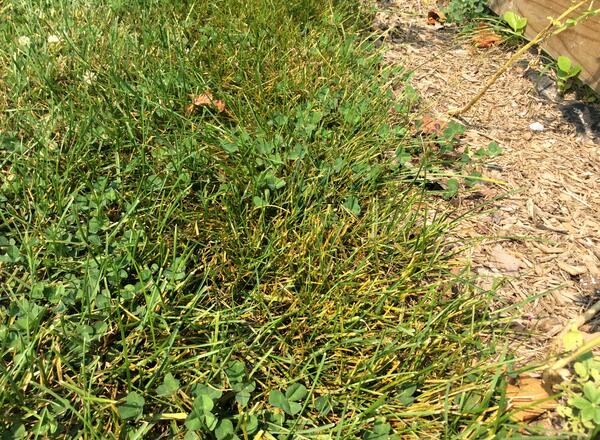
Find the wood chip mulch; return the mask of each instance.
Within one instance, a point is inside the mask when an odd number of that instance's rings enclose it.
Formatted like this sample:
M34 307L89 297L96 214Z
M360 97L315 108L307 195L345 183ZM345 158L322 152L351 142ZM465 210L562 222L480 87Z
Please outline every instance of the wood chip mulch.
M472 244L465 260L479 276L481 286L487 288L499 283L496 294L501 302L525 302L518 316L514 316L514 325L532 333L516 350L527 360L543 358L551 338L561 331L566 321L580 314L600 297L600 143L581 133L581 128L565 117L564 108L541 95L524 68L538 65L539 57L532 53L501 77L476 106L460 119L467 129L463 143L473 148L486 147L493 139L503 148L503 154L494 159L494 164L482 170L484 176L505 184L480 184L474 193L459 195L452 208L462 213L476 208L480 214L463 220L455 234L459 241ZM510 49L500 46L478 48L454 27L432 22L430 11L434 4L416 0L392 0L380 3L374 27L383 34L387 62L404 66L414 72L411 83L423 99L419 108L420 115L431 114L444 118L449 109L462 106L511 54ZM535 123L543 125L543 130L535 131L530 128Z

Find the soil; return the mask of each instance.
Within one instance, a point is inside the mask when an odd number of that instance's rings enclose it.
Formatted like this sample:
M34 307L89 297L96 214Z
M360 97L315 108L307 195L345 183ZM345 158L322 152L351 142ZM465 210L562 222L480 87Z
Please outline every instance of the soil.
M521 304L509 313L513 328L527 335L510 346L524 363L547 358L554 337L559 334L569 320L579 315L600 299L600 115L597 105L580 102L575 95L560 99L551 76L541 74L539 52L532 52L505 73L472 109L457 121L467 127L462 143L473 150L496 141L504 152L481 170L484 176L496 182L477 185L476 191L461 193L451 202L457 213L477 212L461 221L455 234L458 241L470 245L464 260L478 276L480 287L494 290L499 304ZM483 83L512 55L514 48L498 45L486 48L475 48L472 38L452 25L428 24L428 12L438 5L424 0L393 0L380 3L374 27L381 32L388 62L406 67L414 72L411 83L422 98L418 111L419 115L444 120L449 109L461 107L475 94ZM597 331L597 317L581 329L589 333Z

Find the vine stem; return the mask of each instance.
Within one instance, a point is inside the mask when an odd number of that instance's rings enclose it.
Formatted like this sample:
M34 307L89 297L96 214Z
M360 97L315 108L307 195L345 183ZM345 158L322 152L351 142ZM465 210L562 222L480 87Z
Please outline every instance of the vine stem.
M471 109L497 80L505 72L527 51L533 46L542 42L550 35L558 22L561 22L570 16L575 11L591 0L582 0L573 4L556 19L550 19L550 23L542 30L529 42L517 51L488 79L484 85L470 101L466 105L461 108L448 110L449 116L458 116L465 113ZM552 33L555 35L563 31L562 30Z

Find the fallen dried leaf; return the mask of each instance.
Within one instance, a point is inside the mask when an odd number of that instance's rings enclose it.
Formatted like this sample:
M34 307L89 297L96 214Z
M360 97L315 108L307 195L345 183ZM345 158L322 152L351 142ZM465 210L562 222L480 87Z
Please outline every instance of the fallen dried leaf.
M509 404L508 410L512 409L517 410L512 413L511 418L515 421L520 422L529 421L537 418L547 411L552 410L558 405L558 402L552 398L544 388L540 379L527 376L519 376L515 385L508 384L506 394Z
M225 103L221 100L215 100L211 92L208 91L200 95L190 95L192 103L185 107L185 113L188 115L192 114L198 107L211 107L215 109L220 112L224 112L226 108Z
M491 259L496 263L498 267L505 270L509 272L517 272L520 268L525 266L523 262L503 249L501 245L496 245L492 251L490 255Z
M210 105L212 104L214 99L212 93L209 91L205 93L200 95L193 95L191 96L193 105L196 106L205 106Z
M496 45L500 44L502 41L502 37L494 32L492 28L486 25L480 25L479 29L473 37L473 42L476 47L483 48L489 48Z
M185 114L189 116L190 115L194 112L195 108L196 107L192 104L190 104L185 107Z
M443 12L439 10L434 8L428 12L427 20L427 24L431 25L442 24L446 21L446 17L444 13Z
M215 106L219 112L224 112L226 107L224 102L220 100L215 100L213 103L214 107Z
M428 115L423 115L420 125L420 131L422 134L429 135L435 134L436 135L441 136L449 124L445 121L440 120Z

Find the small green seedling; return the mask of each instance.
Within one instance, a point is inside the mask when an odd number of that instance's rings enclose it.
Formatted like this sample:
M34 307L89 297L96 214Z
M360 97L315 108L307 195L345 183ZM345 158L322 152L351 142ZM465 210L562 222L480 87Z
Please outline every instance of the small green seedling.
M372 430L366 431L363 436L363 440L399 440L398 436L392 433L391 434L392 429L391 425L384 420L386 419L376 420Z
M168 397L173 395L179 390L180 384L179 380L176 379L171 373L167 373L164 378L163 384L157 387L156 391L158 395L164 397Z
M348 196L343 204L344 209L345 208L355 216L359 216L361 212L361 206L360 206L358 198L355 196Z
M596 438L600 431L600 358L594 356L592 352L588 351L577 358L572 367L572 374L569 379L560 385L563 392L563 403L557 407L557 414L563 418L566 429L576 434L580 434L586 438ZM584 334L575 329L568 332L563 336L563 347L568 351L578 350L585 344Z
M239 438L235 433L235 429L233 424L231 420L227 419L224 419L219 421L214 431L215 436L217 440L238 440Z
M446 200L448 200L456 196L459 190L459 182L457 179L451 178L446 183L446 187L442 193L442 197Z
M564 92L568 90L571 86L573 82L578 76L582 72L582 67L573 63L569 57L563 56L559 56L557 60L557 85L559 89Z
M190 430L195 431L213 431L217 425L218 419L212 412L214 405L214 401L219 399L222 395L221 391L204 385L197 385L193 391L196 397L192 405L192 410L189 414L185 422L185 426Z
M502 154L503 150L498 144L497 142L493 141L488 144L487 148L480 148L475 152L475 156L480 159L489 158L493 158Z
M503 16L504 21L506 22L514 33L521 36L523 35L527 26L528 22L527 18L522 17L512 11L506 11Z
M278 390L271 391L269 398L269 403L274 406L282 410L289 415L294 415L299 413L302 409L302 405L301 403L307 395L308 392L305 386L301 384L292 384L286 390L285 394Z
M444 10L450 22L459 23L463 24L485 15L486 11L486 4L485 0L452 0Z
M125 402L121 405L118 408L121 419L137 419L143 415L143 410L145 401L141 394L134 391L127 395Z
M596 425L600 425L600 389L594 382L587 382L583 387L583 395L574 396L570 403L579 410L581 419L585 422L587 421L592 422Z
M255 381L247 379L245 367L243 363L238 360L231 362L225 371L232 390L235 394L235 400L242 408L246 407L250 400L251 394L255 389Z

